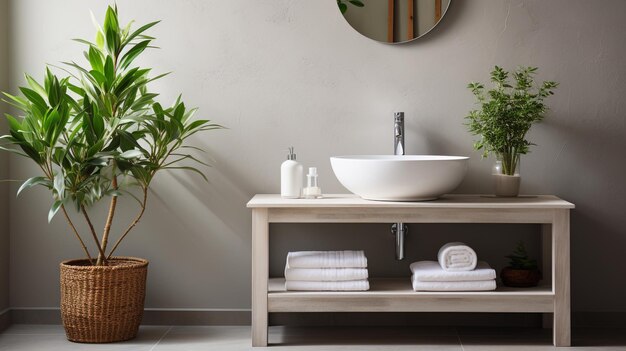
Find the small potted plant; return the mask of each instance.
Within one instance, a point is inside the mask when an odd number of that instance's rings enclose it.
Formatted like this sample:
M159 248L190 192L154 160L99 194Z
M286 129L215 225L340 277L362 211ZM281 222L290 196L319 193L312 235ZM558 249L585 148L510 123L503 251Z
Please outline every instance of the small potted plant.
M497 160L493 170L496 196L518 196L521 179L519 173L520 156L528 153L530 145L535 145L526 139L526 135L533 124L542 120L549 108L543 103L547 97L553 95L553 91L559 84L552 81L544 81L539 87L535 87L534 78L538 69L534 67L520 67L512 73L515 85L511 85L509 81L509 73L496 65L491 74L492 89L486 91L482 83L471 82L468 87L474 95L480 108L470 112L466 119L469 130L472 134L481 136L479 140L474 143L474 149L483 151L483 157L494 154Z
M26 74L27 86L20 87L21 97L5 93L6 99L20 114L16 117L6 114L10 133L0 137L0 149L28 158L38 166L38 174L24 182L17 192L33 186L43 186L51 192L52 200L48 222L60 212L69 224L69 235L76 237L85 258L61 262L61 313L68 340L82 342L109 342L127 340L136 336L143 312L148 260L137 258L113 256L120 244L140 221L146 209L150 185L158 172L176 169L189 170L206 177L192 165L203 162L187 151L198 148L186 143L187 139L197 133L221 127L206 120L194 120L195 109L188 109L179 97L171 107L164 107L154 99L159 95L149 90L149 83L165 75L151 76L151 70L136 65L136 58L151 46L153 39L145 33L158 22L149 23L133 30L130 25L120 26L117 8L108 7L102 27L98 25L95 42L76 40L86 46L84 53L87 63L83 65L72 62L67 63L66 77L58 77L47 68L42 84ZM120 231L112 230L119 199L137 200L137 215ZM100 227L93 219L93 205L102 201L108 201L106 221ZM79 233L76 217L82 217L88 229L86 233Z
M523 241L520 241L512 254L505 257L510 259L509 264L510 265L502 269L500 276L504 285L512 287L532 287L537 286L542 277L541 271L538 268L537 261L534 259L530 259L527 252Z

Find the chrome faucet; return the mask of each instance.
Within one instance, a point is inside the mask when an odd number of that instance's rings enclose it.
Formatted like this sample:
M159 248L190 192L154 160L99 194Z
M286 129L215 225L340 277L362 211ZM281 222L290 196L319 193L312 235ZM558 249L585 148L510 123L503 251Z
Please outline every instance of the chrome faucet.
M394 115L394 155L405 155L404 140L404 112L396 112ZM405 237L408 232L408 226L401 222L399 222L392 225L391 232L395 236L396 256L396 260L404 260L404 245Z
M395 112L394 115L394 155L405 155L404 144L404 112Z

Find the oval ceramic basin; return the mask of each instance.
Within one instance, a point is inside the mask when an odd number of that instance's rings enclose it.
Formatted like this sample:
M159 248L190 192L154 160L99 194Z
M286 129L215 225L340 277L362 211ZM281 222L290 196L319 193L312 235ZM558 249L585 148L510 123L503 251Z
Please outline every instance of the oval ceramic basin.
M333 171L341 184L351 192L365 199L385 201L419 201L432 200L455 189L462 182L467 170L467 161L470 157L458 156L411 155L356 155L354 156L338 156L330 158Z

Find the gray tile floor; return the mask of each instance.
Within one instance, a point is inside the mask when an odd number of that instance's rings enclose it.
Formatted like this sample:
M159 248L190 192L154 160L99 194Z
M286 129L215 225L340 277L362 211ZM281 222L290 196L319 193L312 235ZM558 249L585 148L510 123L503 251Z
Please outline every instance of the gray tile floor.
M408 350L459 351L482 350L525 350L532 351L555 350L551 343L550 330L509 328L391 327L271 327L269 336L272 349L285 351L292 350L320 350L329 351L352 350L367 351ZM56 325L13 325L0 335L0 350L5 351L105 350L109 351L136 350L174 350L178 351L209 350L229 351L250 350L250 327L232 326L142 326L137 338L129 342L110 344L79 344L66 341L62 326ZM578 329L573 332L573 350L626 350L626 329ZM557 350L566 350L570 348L560 348Z

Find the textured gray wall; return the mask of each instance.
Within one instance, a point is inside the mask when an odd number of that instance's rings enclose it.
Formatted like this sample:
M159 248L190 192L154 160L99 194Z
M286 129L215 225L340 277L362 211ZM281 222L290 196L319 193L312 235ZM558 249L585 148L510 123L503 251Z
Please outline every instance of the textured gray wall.
M5 182L0 182L0 312L9 306L9 230L8 215L9 205L8 184ZM8 0L0 0L0 91L4 91L8 89L8 75L9 71L8 54L8 19ZM8 166L8 156L4 153L0 153L0 179L6 179L9 175ZM0 122L0 134L6 133L6 124L3 117ZM5 107L3 103L0 107L0 115L4 115Z
M147 307L244 309L250 307L250 213L244 205L253 194L279 192L279 167L289 146L294 145L300 161L307 166L318 166L324 192L345 192L333 176L327 157L342 154L390 154L392 112L405 111L408 153L471 155L469 172L458 193L489 193L491 160L483 160L471 147L473 139L463 125L463 118L473 106L473 98L464 86L471 80L486 80L494 63L509 69L521 64L541 67L539 79L554 79L562 84L549 103L552 109L546 121L532 129L529 137L538 145L522 162L522 193L556 194L578 205L572 216L572 270L573 308L578 311L626 311L626 286L620 278L626 271L621 259L626 242L625 139L626 71L622 60L626 52L626 1L453 1L441 25L425 37L408 45L389 46L369 40L354 31L341 17L334 0L212 1L118 0L123 22L134 19L141 23L156 19L164 20L153 32L162 50L150 52L142 61L159 72L176 71L154 87L166 102L182 91L190 104L198 105L202 114L231 128L196 138L195 142L211 151L216 166L206 172L212 183L206 184L191 175L175 173L158 177L146 217L120 253L151 259ZM500 268L517 238L525 238L536 253L538 232L536 226L484 225L413 225L408 242L406 262L394 262L392 240L386 225L359 226L287 225L273 227L275 237L284 241L272 244L272 272L280 274L287 249L365 248L370 259L372 275L408 275L409 260L433 257L440 243L460 238L475 246L480 256ZM50 226L45 222L50 199L43 190L33 190L17 200L11 195L11 305L19 307L58 306L58 261L82 255L59 217ZM21 0L12 2L12 89L22 82L21 71L40 76L45 63L82 59L79 46L68 39L93 35L89 9L101 19L106 2ZM25 178L32 174L33 166L24 160L12 159L11 177ZM125 208L130 216L133 210L131 202Z

